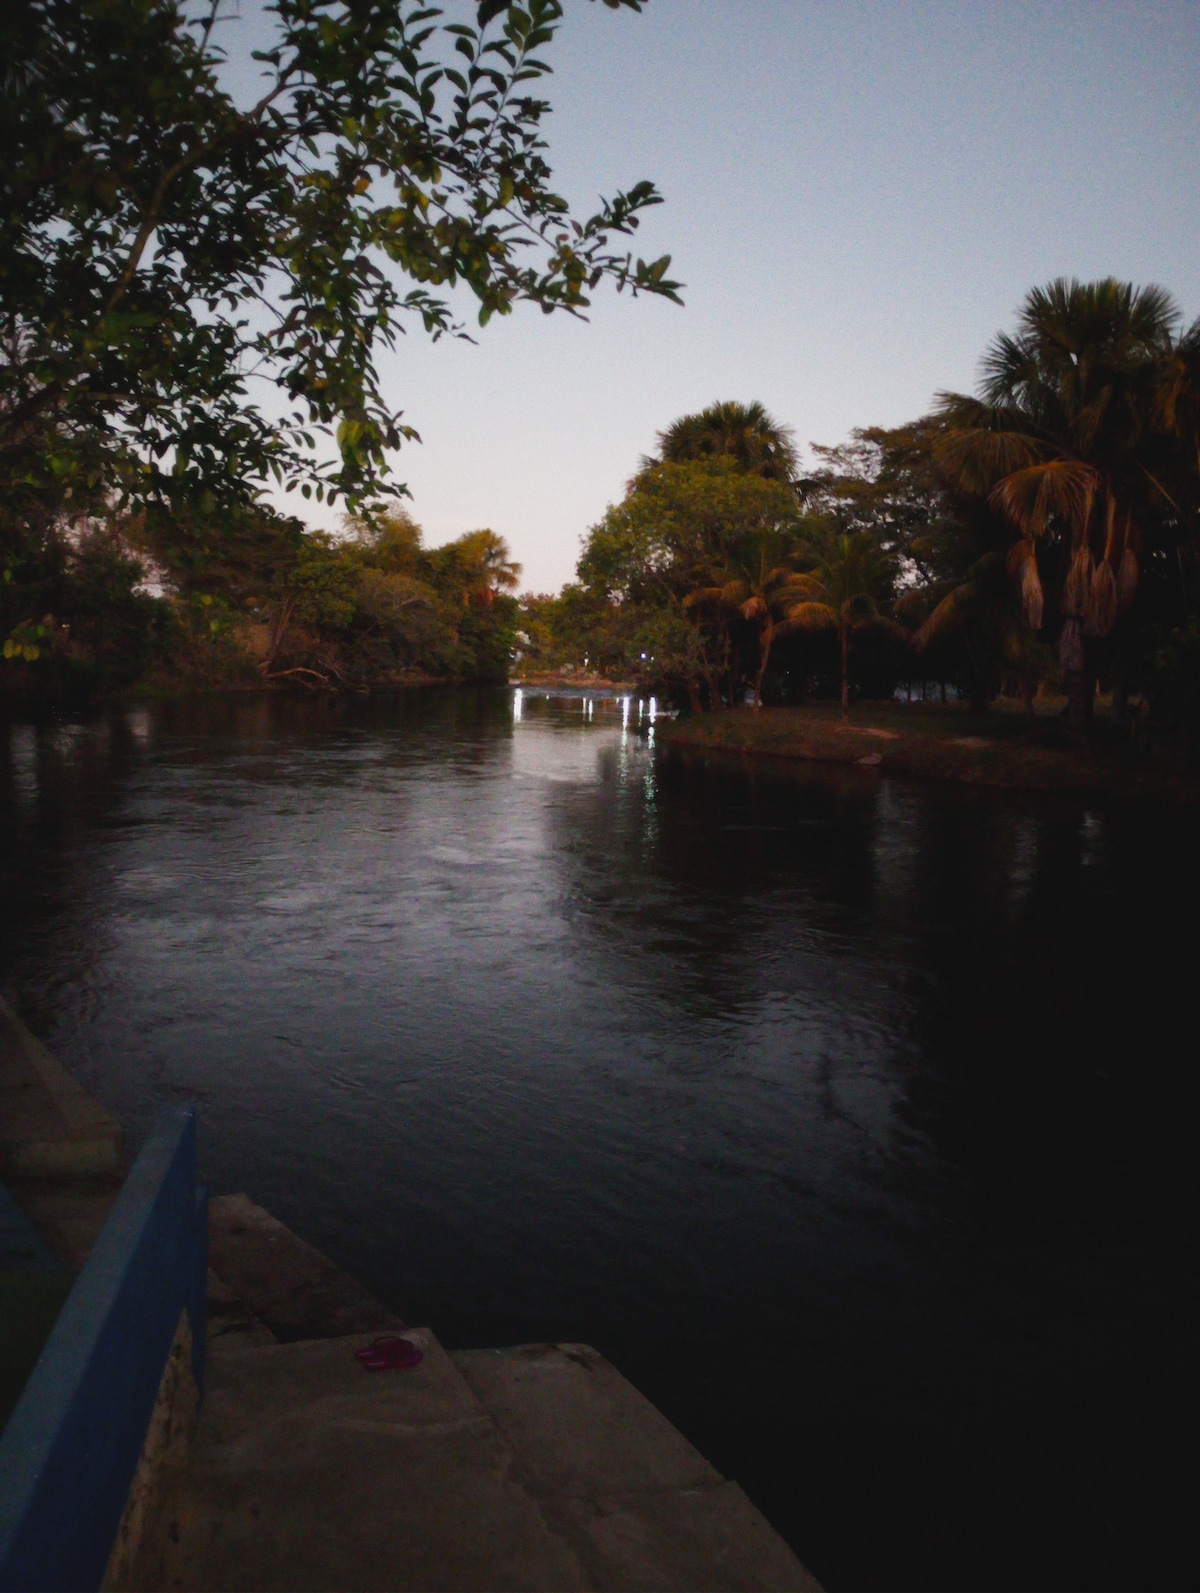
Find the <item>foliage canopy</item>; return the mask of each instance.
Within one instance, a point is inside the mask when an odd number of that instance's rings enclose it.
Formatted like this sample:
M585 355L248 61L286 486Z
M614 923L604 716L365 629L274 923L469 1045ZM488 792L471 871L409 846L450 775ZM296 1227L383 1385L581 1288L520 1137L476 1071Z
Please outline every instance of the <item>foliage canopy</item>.
M361 506L386 485L389 453L413 433L381 392L377 357L414 323L434 337L462 331L446 293L463 286L476 298L480 325L522 301L578 315L600 282L676 298L667 257L648 263L615 246L659 195L643 181L577 220L553 187L542 130L549 106L532 92L549 70L543 55L563 14L560 0L478 0L454 20L413 0L272 0L256 99L238 104L222 72L233 19L218 0L21 0L0 10L0 412L0 486L8 500L90 507L114 493L138 505L244 505L269 481ZM333 440L333 458L322 458L318 432ZM638 10L643 0L604 0Z

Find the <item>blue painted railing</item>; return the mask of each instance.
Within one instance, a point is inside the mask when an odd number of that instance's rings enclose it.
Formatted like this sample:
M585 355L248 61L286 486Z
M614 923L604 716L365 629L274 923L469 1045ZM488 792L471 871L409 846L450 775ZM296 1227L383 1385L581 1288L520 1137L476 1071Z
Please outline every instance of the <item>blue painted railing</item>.
M0 1593L74 1593L100 1586L125 1505L182 1310L188 1311L196 1385L202 1388L205 1353L207 1237L206 1198L196 1181L196 1124L190 1109L163 1112L129 1175L85 1267L79 1275L0 1440Z

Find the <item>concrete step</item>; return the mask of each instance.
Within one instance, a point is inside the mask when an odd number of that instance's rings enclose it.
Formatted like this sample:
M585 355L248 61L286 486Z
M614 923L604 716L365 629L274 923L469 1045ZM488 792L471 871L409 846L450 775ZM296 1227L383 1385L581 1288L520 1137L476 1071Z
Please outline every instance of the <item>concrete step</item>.
M521 1475L551 1525L576 1551L594 1587L609 1590L792 1590L813 1593L819 1586L736 1484L728 1481L597 1351L583 1344L547 1344L455 1353L453 1361L513 1451Z
M469 1593L482 1589L815 1590L817 1585L736 1485L725 1481L673 1427L595 1351L586 1346L548 1345L447 1355L428 1330L407 1329L426 1354L420 1367L366 1374L353 1356L371 1335L243 1349L218 1340L187 1482L167 1535L174 1540L154 1586L185 1590L373 1589L380 1593Z
M122 1170L124 1142L120 1123L85 1091L0 999L0 1176L9 1179L54 1178L89 1178L98 1175L118 1175Z
M420 1367L367 1374L353 1356L371 1334L223 1352L212 1358L202 1417L160 1587L195 1590L376 1590L576 1590L591 1586L575 1553L551 1527L517 1473L513 1458L495 1426L430 1332L418 1329L407 1333L426 1353Z

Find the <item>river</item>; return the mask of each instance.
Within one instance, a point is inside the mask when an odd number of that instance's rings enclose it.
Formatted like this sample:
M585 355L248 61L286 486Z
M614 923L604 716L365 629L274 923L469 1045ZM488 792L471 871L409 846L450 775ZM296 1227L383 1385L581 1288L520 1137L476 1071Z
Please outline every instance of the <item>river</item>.
M1189 810L892 781L875 771L707 757L659 749L646 711L612 702L431 688L383 699L244 697L113 708L88 721L0 727L0 982L54 1026L49 1043L140 1140L161 1102L197 1104L204 1175L215 1194L243 1189L449 1346L582 1339L608 1355L725 1474L735 1477L829 1588L1188 1586L1193 1572L1191 1461L1197 1427L1196 909L1200 846Z

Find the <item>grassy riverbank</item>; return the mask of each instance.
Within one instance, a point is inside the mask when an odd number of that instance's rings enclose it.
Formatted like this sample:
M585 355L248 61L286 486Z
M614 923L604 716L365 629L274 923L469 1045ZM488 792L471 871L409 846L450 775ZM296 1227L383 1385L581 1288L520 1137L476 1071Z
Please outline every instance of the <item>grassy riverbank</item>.
M1173 795L1193 799L1200 791L1197 781L1181 778L1136 756L1131 737L1099 715L1094 746L1083 754L1069 749L1057 702L1050 700L1033 715L1001 706L986 714L973 713L960 704L882 702L856 705L844 726L835 703L816 703L794 708L741 709L688 717L659 730L663 744L874 767L882 771L984 785L1034 790Z

